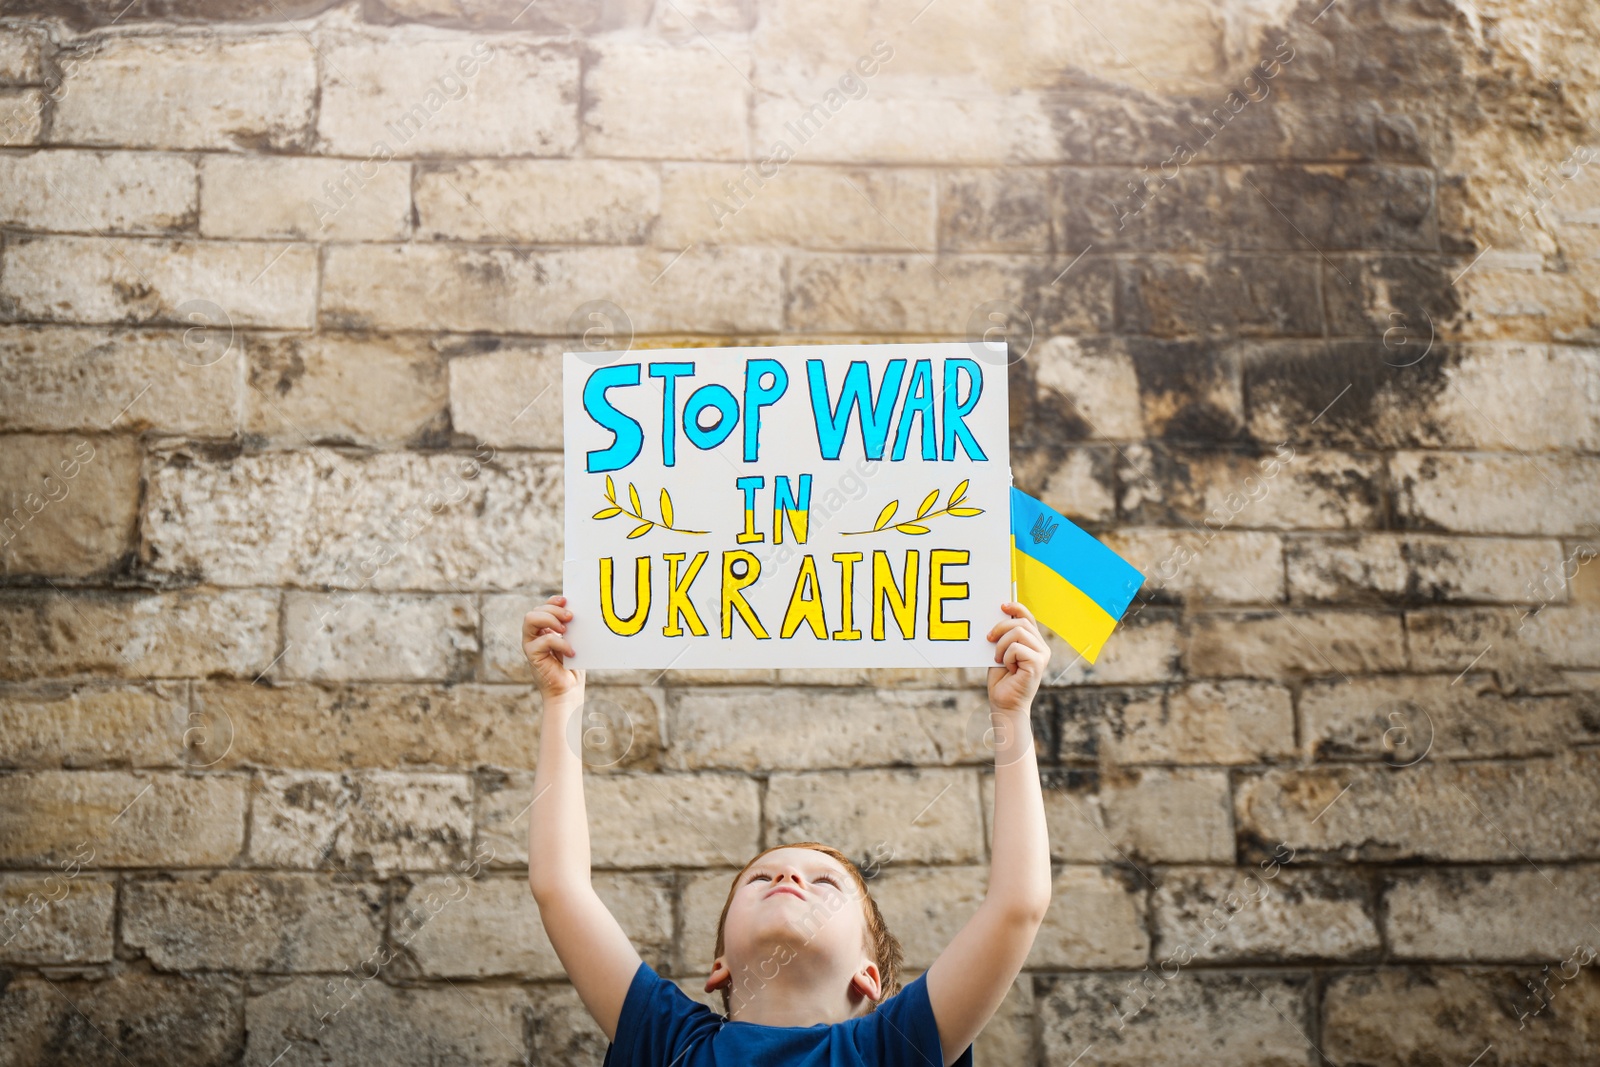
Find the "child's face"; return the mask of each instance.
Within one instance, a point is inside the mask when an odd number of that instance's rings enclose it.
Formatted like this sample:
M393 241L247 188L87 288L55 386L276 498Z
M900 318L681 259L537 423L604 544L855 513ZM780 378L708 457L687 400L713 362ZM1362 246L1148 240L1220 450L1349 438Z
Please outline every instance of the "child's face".
M807 972L842 975L845 980L872 962L863 900L854 879L835 858L810 848L781 848L768 853L743 873L730 901L724 929L724 960L732 976L753 973L769 981L783 965L800 958Z

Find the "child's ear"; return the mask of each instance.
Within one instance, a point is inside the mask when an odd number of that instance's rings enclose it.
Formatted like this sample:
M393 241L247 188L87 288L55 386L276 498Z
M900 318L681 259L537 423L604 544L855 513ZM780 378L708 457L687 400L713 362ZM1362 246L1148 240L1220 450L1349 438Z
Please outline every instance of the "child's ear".
M731 982L731 971L728 967L724 958L719 957L715 962L705 987L705 992L710 993Z
M881 989L881 978L877 965L868 961L864 966L853 975L851 982L851 988L861 996L876 1002L880 1001Z

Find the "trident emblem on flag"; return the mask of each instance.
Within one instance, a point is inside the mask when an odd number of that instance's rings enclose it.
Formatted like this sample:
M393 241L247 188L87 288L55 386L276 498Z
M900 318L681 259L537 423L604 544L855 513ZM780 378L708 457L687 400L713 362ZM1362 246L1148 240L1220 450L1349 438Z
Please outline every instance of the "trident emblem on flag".
M1035 521L1030 532L1034 544L1048 543L1058 528L1060 523L1050 523L1046 515L1040 514Z

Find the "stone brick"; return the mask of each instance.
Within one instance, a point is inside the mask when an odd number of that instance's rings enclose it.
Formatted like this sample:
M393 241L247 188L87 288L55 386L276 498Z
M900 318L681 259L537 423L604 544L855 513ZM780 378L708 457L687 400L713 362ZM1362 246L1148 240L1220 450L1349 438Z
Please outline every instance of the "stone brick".
M1051 675L1045 680L1048 686L1147 684L1172 680L1177 677L1180 652L1178 625L1162 608L1147 609L1148 601L1135 599L1112 636L1108 641L1093 666L1050 630L1045 629L1045 637L1052 650Z
M791 164L787 166L668 164L662 170L662 220L653 238L656 245L677 250L692 243L778 245L824 250L931 251L935 243L935 187L932 173L918 170L844 169Z
M1324 253L1336 249L1433 250L1437 243L1437 221L1433 210L1434 184L1432 169L1390 165L1340 165L1329 169L1313 164L1222 167L1221 184L1227 191L1228 216L1233 225L1232 247L1304 250L1307 244Z
M583 142L587 153L601 156L711 160L743 160L749 155L750 59L747 52L728 41L719 46L697 41L669 47L651 42L618 40L597 44L595 59L584 72Z
M36 84L43 81L42 53L48 39L42 27L19 26L7 28L0 32L0 84Z
M894 85L869 85L868 96L846 101L832 111L825 96L845 73L854 74L847 54L833 61L839 73L828 78L772 79L764 75L754 108L754 139L759 151L774 153L779 142L806 162L954 165L1049 161L1057 156L1049 118L1037 94L1023 93L1004 99L985 94L933 90L927 79L903 79ZM864 41L858 55L867 55L871 46Z
M250 836L250 854L252 865L303 869L346 868L387 873L393 871L436 871L466 864L473 834L474 790L466 775L372 771L344 774L310 771L285 771L261 775L253 803Z
M198 227L202 236L214 238L260 238L359 241L404 241L410 234L411 210L410 165L399 161L212 155L202 157Z
M728 869L698 870L684 874L680 892L681 912L675 973L708 975L715 958L716 931L722 908L732 886L738 868ZM886 915L884 920L899 939L904 935ZM722 1009L720 994L709 1002L720 1013ZM879 899L875 879L868 887L875 900ZM741 866L754 855L737 857L736 862Z
M1184 668L1196 676L1277 678L1397 670L1405 667L1405 639L1398 616L1383 614L1295 611L1287 612L1200 615L1193 620L1183 651Z
M1270 859L1252 867L1161 871L1152 904L1158 936L1156 955L1180 964L1191 959L1205 963L1250 961L1353 960L1376 957L1381 948L1372 891L1358 873L1338 870L1291 870Z
M946 172L940 176L938 235L940 251L1052 253L1061 239L1052 234L1052 180L1047 172L1030 169L970 169Z
M447 398L445 362L426 341L408 338L374 340L310 334L245 340L249 369L243 421L244 430L298 447L314 443L400 446L440 436L445 426Z
M1215 603L1272 603L1284 600L1284 577L1282 539L1275 533L1251 531L1204 531L1177 529L1120 527L1101 536L1101 541L1145 575L1144 594L1182 602Z
M7 575L28 574L79 577L114 568L134 548L138 513L140 451L137 441L120 436L89 438L9 434L0 464L0 563Z
M1559 867L1541 870L1520 863L1512 869L1475 868L1404 872L1390 878L1384 890L1385 930L1394 958L1554 963L1585 947L1594 952L1600 936L1586 917L1600 888L1600 870L1593 866Z
M1398 968L1356 971L1331 977L1323 992L1321 1050L1337 1063L1466 1064L1492 1047L1493 1062L1510 1065L1581 1063L1592 1053L1597 1037L1595 1019L1600 1017L1600 984L1589 970L1578 981L1555 992L1549 1008L1524 1021L1518 1018L1540 1005L1526 990L1527 974L1475 968Z
M113 767L177 767L184 761L185 731L194 724L189 717L187 685L179 683L144 685L44 683L0 686L0 767L31 769Z
M124 885L120 930L124 945L142 952L158 970L170 971L221 970L278 973L339 970L355 966L378 948L381 940L386 895L380 885L306 874L226 871L164 880L134 880Z
M0 147L17 147L35 145L40 142L43 129L43 115L46 99L45 93L37 89L11 90L0 89Z
M483 677L490 681L535 684L533 672L521 647L521 630L523 617L544 600L540 594L506 594L482 596L481 653ZM642 677L634 677L632 672L616 681L622 684L660 684L662 671L648 673L638 672ZM595 671L589 677L597 681L603 672ZM552 582L551 593L559 590Z
M426 156L567 155L578 143L579 61L572 53L508 38L432 37L351 33L327 38L319 49L324 69L317 120L318 145L329 153L363 159Z
M778 253L766 250L695 248L681 254L661 249L611 247L530 253L522 249L414 243L391 245L334 245L326 250L321 306L324 326L355 329L483 331L561 335L589 328L579 311L586 304L604 299L619 306L637 333L777 331L782 325L781 262Z
M1051 904L1024 966L1042 970L1126 968L1143 964L1150 950L1150 940L1145 926L1142 885L1137 875L1127 871L1106 872L1096 868L1069 866L1058 869L1053 880Z
M518 987L457 986L397 988L358 973L337 978L299 978L253 991L245 998L244 1063L250 1067L269 1067L275 1060L341 1063L381 1062L396 1067L431 1067L442 1062L504 1067L527 1063L524 1030L529 1021L529 994Z
M829 690L675 689L668 701L666 767L678 770L706 768L750 771L864 767L895 764L934 765L976 761L984 757L983 735L989 727L988 701L982 695L873 689Z
M472 880L456 877L418 879L395 904L394 938L422 976L451 978L478 978L501 976L541 979L565 979L566 972L550 943L525 877L500 877ZM673 932L672 876L668 875L632 875L596 874L593 880L595 891L624 930L633 946L658 973L667 973Z
M1272 450L1263 448L1259 454L1201 451L1165 446L1128 448L1125 461L1132 470L1123 473L1123 509L1137 522L1176 526L1200 524L1207 533L1228 528L1292 530L1347 529L1378 526L1381 515L1380 489L1384 473L1382 459L1344 452L1300 451L1284 442Z
M530 687L468 684L450 686L379 684L316 685L297 683L273 685L208 681L195 686L193 721L231 740L225 755L211 754L219 766L280 766L329 771L361 767L466 769L479 767L534 768L542 720L537 697ZM626 747L615 755L619 767L653 762L660 751L660 693L652 690L589 686L589 699L603 703L608 724L615 717ZM589 760L603 758L585 751Z
M1212 442L1235 440L1245 424L1240 364L1257 350L1260 345L1220 345L1213 342L1135 338L1126 342L1138 381L1146 435L1173 440Z
M1323 326L1316 258L1303 256L1223 257L1143 258L1122 263L1119 278L1119 327L1122 332L1162 337L1256 337L1321 336Z
M987 668L948 668L934 666L922 668L837 668L833 667L779 668L774 672L777 684L801 686L874 686L885 689L927 690L936 688L986 690ZM692 672L674 669L669 677L676 683L684 675Z
M254 676L268 665L274 653L278 620L277 595L248 590L231 592L15 594L0 599L0 679L30 679L90 674L109 677L210 675Z
M1036 1062L1035 1018L1036 1010L1031 978L1024 974L1014 983L994 1015L979 1034L973 1045L974 1063L985 1065L1020 1064Z
M742 775L646 775L614 774L589 776L584 788L590 829L592 864L598 868L729 866L739 868L759 850L759 783ZM532 774L513 774L479 787L476 821L480 841L494 850L493 865L527 867L528 814L535 801Z
M885 924L901 943L905 968L923 970L929 967L976 911L986 894L990 874L986 867L909 867L891 860L870 884L870 891L882 914Z
M1014 485L1059 511L1070 519L1085 524L1110 522L1116 515L1116 496L1112 458L1107 449L1095 447L1056 450L1019 447L1014 441L1011 456Z
M224 330L240 327L307 329L313 326L317 297L317 251L303 244L279 248L270 242L214 242L193 240L63 236L19 236L8 240L4 253L0 309L30 320L71 323L203 325Z
M1045 773L1043 794L1053 859L1070 863L1152 863L1227 862L1233 858L1234 848L1228 780L1226 771L1176 768L1103 768L1097 771L1064 770ZM992 842L993 777L984 776L985 821Z
M426 163L419 165L415 193L419 235L431 239L482 241L519 241L549 244L588 243L618 245L643 243L662 210L663 180L655 165L611 160L484 160L456 163ZM675 251L687 242L671 243Z
M317 605L342 614L361 611L372 590L510 588L555 582L561 558L561 510L548 502L560 498L560 460L541 455L495 453L490 445L469 454L376 453L352 454L323 449L263 452L218 459L184 446L154 455L146 472L145 550L152 571L198 577L219 585L253 585L269 582L357 591L316 598ZM295 599L302 620L312 599Z
M0 932L5 936L0 945L0 960L19 965L76 965L111 962L113 954L113 928L116 892L115 882L83 874L70 858L61 862L61 869L54 872L0 875Z
M1526 603L1536 599L1530 591L1547 572L1559 572L1562 556L1559 542L1500 538L1455 538L1419 535L1407 536L1375 534L1290 538L1285 552L1291 599L1302 602L1475 602ZM1566 600L1564 587L1554 601Z
M316 49L304 34L283 34L249 37L203 35L113 36L100 39L92 53L77 60L71 72L70 89L56 103L50 140L62 144L172 149L282 152L307 149L317 93ZM240 70L252 71L252 78L237 77ZM151 78L150 71L161 70L161 78Z
M532 1005L531 1020L525 1029L533 1063L570 1064L576 1067L601 1067L609 1042L572 987L563 983L529 987L528 995Z
M971 863L983 858L984 850L977 776L971 769L872 770L806 774L772 774L764 806L768 845L799 840L823 841L852 857L868 857L884 846L891 849L896 863Z
M1600 438L1600 420L1590 399L1600 387L1600 355L1591 349L1520 342L1455 344L1438 341L1421 357L1428 336L1414 309L1384 306L1372 310L1378 332L1399 329L1381 349L1370 341L1338 343L1323 351L1299 353L1281 349L1247 369L1252 435L1261 440L1305 440L1345 447L1445 448L1503 450L1592 449ZM1544 455L1530 462L1547 465L1553 481L1565 458ZM1507 392L1505 382L1519 382L1516 392ZM1522 470L1537 479L1524 462ZM1343 394L1329 407L1334 393Z
M196 166L190 160L165 154L59 149L22 156L0 157L0 221L34 231L87 231L95 233L150 233L190 228L197 210Z
M1447 674L1411 677L1395 676L1312 682L1302 690L1299 702L1304 750L1315 759L1381 760L1396 765L1410 765L1428 754L1440 759L1470 759L1548 755L1574 743L1600 740L1600 721L1587 721L1579 698L1566 695L1539 696L1500 690L1490 676L1474 673L1457 678Z
M1097 440L1140 440L1144 436L1138 379L1128 350L1114 341L1060 337L1036 342L1028 353L1026 365L1037 389L1036 417L1050 420L1054 432L1061 428L1054 423L1065 423L1074 437Z
M1600 644L1593 639L1600 622L1600 610L1591 605L1551 606L1537 611L1513 608L1458 610L1433 609L1406 613L1405 620L1412 669L1421 671L1518 670L1600 666Z
M7 1067L29 1064L115 1063L137 1067L203 1067L222 1062L236 1062L241 1050L240 988L237 979L219 976L177 977L125 973L105 980L54 980L44 976L16 976L0 994L0 1052Z
M756 5L750 0L686 0L681 4L675 3L669 7L651 10L651 25L657 32L675 39L687 39L705 34L746 31L751 29L756 19Z
M1045 976L1035 980L1045 1062L1064 1065L1093 1045L1093 1062L1104 1067L1175 1067L1201 1059L1250 1067L1299 1067L1313 1060L1307 1037L1312 1010L1310 976L1202 970L1168 980L1153 970L1137 974Z
M111 771L31 771L0 777L0 862L14 866L56 865L73 859L93 867L174 867L226 865L236 859L244 843L247 778L233 775L135 774Z
M1053 172L1056 232L1065 234L1065 247L1074 254L1091 247L1103 252L1160 251L1202 253L1237 244L1237 238L1229 234L1220 169L1203 165L1184 168L1154 196L1137 194L1137 188L1145 176L1129 166L1060 168ZM1135 151L1146 152L1151 142L1145 141Z
M977 323L976 336L988 327L979 309L998 300L1022 308L1035 333L1108 332L1112 277L1109 261L1088 259L1073 270L1074 285L1057 287L1050 284L1068 264L1064 261L970 256L932 258L926 249L919 254L906 256L797 254L790 256L790 299L787 314L788 329L816 333L930 333L966 337Z
M480 354L458 355L448 361L451 426L456 431L500 447L560 450L563 442L563 395L560 385L562 369L561 349L555 345L522 346L513 344Z
M227 436L235 430L240 388L237 347L230 331L183 333L178 332L20 325L0 327L0 427L9 430L62 431L145 430L213 436ZM208 341L223 348L208 349Z
M1400 773L1383 767L1354 766L1273 770L1240 779L1235 790L1235 819L1241 841L1270 851L1275 841L1313 856L1368 862L1421 860L1474 862L1588 858L1600 853L1600 831L1591 820L1551 820L1550 811L1581 810L1600 800L1600 752L1585 750L1568 758L1488 764L1447 764L1425 761Z
M1406 527L1480 533L1547 535L1578 533L1600 524L1600 460L1584 456L1517 457L1483 454L1401 452L1390 458L1390 476L1394 485L1396 514Z
M492 3L463 3L446 10L427 0L380 0L368 18L377 23L421 22L433 26L482 29L509 29L540 34L566 34L598 31L632 25L643 21L643 12L629 10L630 4L616 10L607 10L596 0L535 0L519 10L511 11Z
M1236 764L1265 762L1294 753L1294 719L1289 691L1278 685L1238 681L1184 685L1167 692L1129 693L1129 699L1097 699L1089 694L1066 694L1062 703L1064 740L1083 730L1087 737L1083 754L1118 763L1179 763Z
M405 593L330 595L291 593L284 608L286 641L281 670L285 677L319 681L370 680L462 680L474 674L478 655L477 614L470 597Z

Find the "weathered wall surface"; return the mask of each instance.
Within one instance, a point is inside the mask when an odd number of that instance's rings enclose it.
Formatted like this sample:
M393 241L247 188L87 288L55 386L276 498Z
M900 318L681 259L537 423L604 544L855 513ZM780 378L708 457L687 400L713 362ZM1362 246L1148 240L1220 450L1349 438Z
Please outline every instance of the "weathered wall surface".
M1151 578L1100 664L1087 671L1063 648L1036 709L1058 891L1027 971L978 1045L986 1064L1590 1064L1600 1040L1600 914L1600 372L1597 9L1581 0L1246 3L707 0L282 0L0 1L0 559L0 1064L598 1064L603 1048L543 936L523 876L538 715L515 633L521 613L560 582L559 352L588 330L640 345L966 337L1000 322L1012 345L1016 481L1116 545ZM875 890L915 969L925 968L983 893L988 831L981 678L944 672L795 673L735 670L594 679L603 735L587 753L596 882L650 963L698 988L730 870L767 842L818 836L881 866Z

